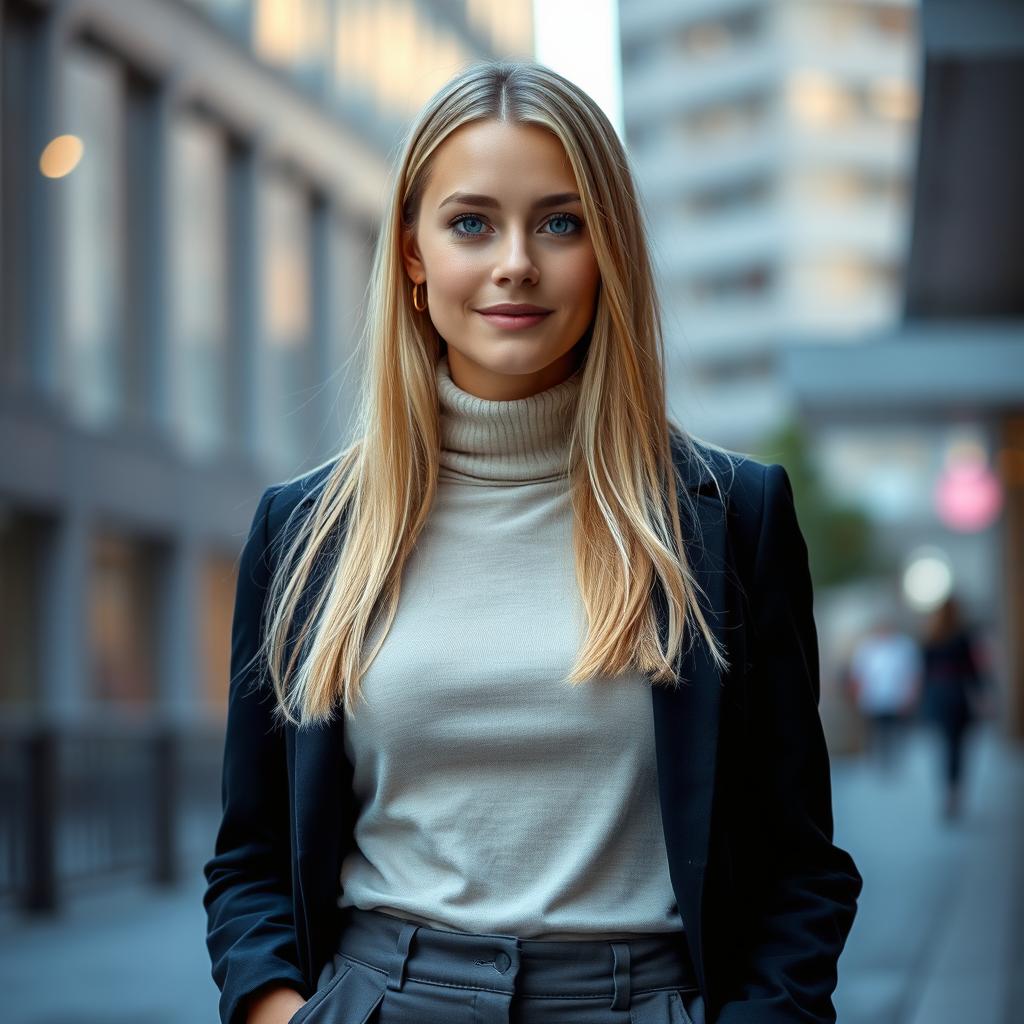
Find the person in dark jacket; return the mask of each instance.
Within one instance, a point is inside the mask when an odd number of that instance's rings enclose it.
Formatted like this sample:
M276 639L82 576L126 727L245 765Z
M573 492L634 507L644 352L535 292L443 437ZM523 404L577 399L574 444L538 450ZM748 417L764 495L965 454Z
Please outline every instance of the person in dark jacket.
M972 724L987 695L987 680L980 667L975 638L963 619L959 601L951 594L933 613L927 626L922 645L924 683L922 712L936 727L943 749L944 816L949 820L960 815L963 798L963 766L965 739Z
M381 227L368 299L366 372L355 442L320 467L263 492L241 558L234 614L221 824L205 871L209 950L223 1024L613 1024L802 1024L834 1022L838 960L853 922L862 879L850 854L834 844L829 760L818 710L819 662L808 557L787 472L693 438L667 416L658 306L639 200L618 135L591 97L539 63L499 61L470 65L429 101L407 137Z

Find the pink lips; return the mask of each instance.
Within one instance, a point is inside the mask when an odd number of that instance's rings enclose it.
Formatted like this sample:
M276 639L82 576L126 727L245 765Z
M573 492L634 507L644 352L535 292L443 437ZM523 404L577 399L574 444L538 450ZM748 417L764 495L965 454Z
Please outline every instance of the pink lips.
M542 322L548 314L523 315L491 314L481 313L485 320L497 327L507 330L520 330L534 326Z
M476 311L494 326L506 330L522 330L539 324L551 311L541 307L525 304L501 304Z

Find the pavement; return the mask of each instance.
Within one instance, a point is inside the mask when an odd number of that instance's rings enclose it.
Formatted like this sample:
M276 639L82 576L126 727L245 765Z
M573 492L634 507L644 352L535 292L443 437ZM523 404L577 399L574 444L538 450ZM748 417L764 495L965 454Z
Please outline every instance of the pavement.
M833 764L835 840L852 854L865 880L859 910L839 967L839 983L835 999L840 1024L948 1024L967 1020L974 1024L1020 1024L1024 1013L1024 748L1006 743L993 723L984 723L970 735L965 764L965 797L962 818L947 823L941 816L940 753L935 736L919 724L906 737L895 772L887 776L868 759L856 758Z
M917 725L907 737L894 771L888 775L866 757L832 759L836 842L851 852L866 881L858 914L840 964L835 1002L841 1024L1017 1024L1024 1004L1024 750L1009 746L989 723L974 733L966 761L966 801L962 818L949 824L942 819L937 749L930 734ZM165 894L127 880L75 895L56 920L30 919L9 913L0 918L0 1020L15 1024L216 1024L218 993L211 979L206 948L201 864L195 864L180 887Z

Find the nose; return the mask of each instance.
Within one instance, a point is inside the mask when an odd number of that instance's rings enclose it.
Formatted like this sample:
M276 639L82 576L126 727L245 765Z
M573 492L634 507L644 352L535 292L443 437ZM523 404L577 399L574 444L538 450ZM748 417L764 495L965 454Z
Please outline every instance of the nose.
M507 239L501 247L499 256L492 271L492 281L497 284L514 286L523 283L536 283L539 277L539 271L533 259L527 243L525 231L511 230L507 235Z

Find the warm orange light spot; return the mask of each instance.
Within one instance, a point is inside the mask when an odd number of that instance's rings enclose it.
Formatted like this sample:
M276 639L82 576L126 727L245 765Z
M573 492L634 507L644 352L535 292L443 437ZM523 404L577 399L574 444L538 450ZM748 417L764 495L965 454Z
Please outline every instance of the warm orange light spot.
M51 140L44 149L39 160L39 167L42 174L49 178L61 178L70 173L78 164L84 151L84 146L82 140L74 135L67 134L58 136Z

